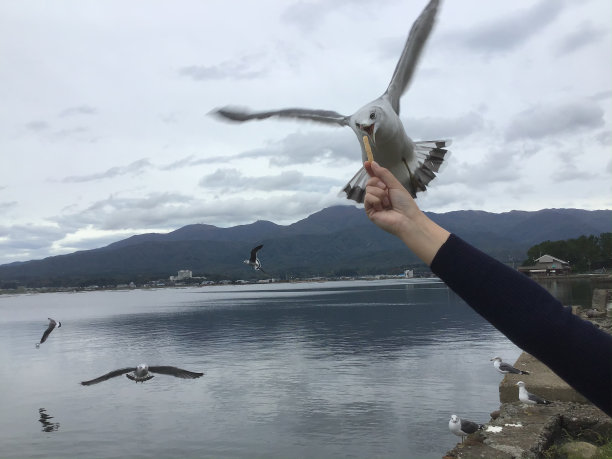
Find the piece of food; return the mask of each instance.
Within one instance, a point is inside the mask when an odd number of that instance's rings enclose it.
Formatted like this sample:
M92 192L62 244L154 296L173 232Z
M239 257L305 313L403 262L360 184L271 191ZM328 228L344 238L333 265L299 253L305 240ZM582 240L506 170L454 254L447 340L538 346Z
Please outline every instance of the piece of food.
M368 160L368 161L372 162L373 160L373 155L370 144L369 145L369 140L367 136L363 136L363 140L367 156Z

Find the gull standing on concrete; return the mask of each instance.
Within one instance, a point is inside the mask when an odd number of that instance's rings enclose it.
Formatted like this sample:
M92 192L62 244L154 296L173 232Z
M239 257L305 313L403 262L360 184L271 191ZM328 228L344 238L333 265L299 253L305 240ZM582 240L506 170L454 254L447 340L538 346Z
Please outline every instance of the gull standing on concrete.
M51 318L48 318L49 322L48 328L45 330L39 343L36 343L36 348L38 348L41 344L45 342L52 331L56 328L62 327L61 326L61 322L55 320Z
M515 384L519 387L519 399L522 403L534 405L539 404L549 405L551 402L540 397L527 391L525 385L524 381L520 381Z
M250 258L243 261L243 263L253 266L254 270L259 271L260 271L265 274L266 274L264 270L261 267L261 263L257 256L257 252L263 247L263 244L252 249L250 254Z
M413 142L407 135L399 117L400 106L399 100L408 87L425 43L433 27L438 8L439 0L431 0L413 25L386 91L378 98L364 106L351 116L342 115L334 111L298 108L291 108L269 111L253 112L233 107L225 107L213 110L214 114L233 121L242 122L255 119L259 120L273 117L303 119L327 124L351 127L359 140L362 152L362 161L374 160L391 171L396 178L408 189L412 196L416 197L417 192L425 191L429 182L434 179L447 154L446 148L451 142L447 140L440 140ZM347 198L362 203L365 195L365 185L369 177L363 166L343 189Z
M461 419L456 415L452 415L449 421L449 430L454 434L461 437L463 444L464 437L475 432L484 428L484 425L480 424L467 420Z
M501 357L497 356L492 359L494 366L500 373L505 374L511 373L514 374L528 375L531 374L527 371L520 370L507 363L503 362Z
M81 382L81 385L93 385L121 375L125 374L127 378L137 382L144 382L153 378L155 376L150 373L156 373L169 375L184 379L195 379L201 377L204 373L198 372L194 372L182 369L172 366L153 366L149 367L147 364L141 363L136 368L132 367L115 370L92 380Z

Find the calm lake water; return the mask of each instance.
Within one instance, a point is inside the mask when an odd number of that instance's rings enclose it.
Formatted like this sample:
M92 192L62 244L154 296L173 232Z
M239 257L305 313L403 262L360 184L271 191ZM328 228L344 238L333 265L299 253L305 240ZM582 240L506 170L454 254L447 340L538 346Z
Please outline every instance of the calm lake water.
M459 441L447 428L451 413L481 422L489 421L489 413L498 408L498 385L502 378L488 360L497 354L513 363L521 351L474 312L441 283L434 280L397 280L289 284L0 296L0 457L115 457L306 458L439 458ZM206 372L201 379L187 380L161 375L139 385L121 376L87 388L78 382L143 362ZM37 350L35 346L47 325L47 316L63 322Z

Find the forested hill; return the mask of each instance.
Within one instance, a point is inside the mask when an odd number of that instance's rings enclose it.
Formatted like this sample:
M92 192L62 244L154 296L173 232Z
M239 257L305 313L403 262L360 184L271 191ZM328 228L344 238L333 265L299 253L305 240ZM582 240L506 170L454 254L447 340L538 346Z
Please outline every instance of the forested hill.
M285 226L266 221L226 228L203 224L188 225L166 234L142 234L118 241L105 247L37 260L0 265L0 285L14 282L31 286L99 284L167 278L181 269L190 269L196 275L217 279L250 279L259 275L242 263L254 245L265 244L259 254L265 270L273 277L282 278L314 276L333 276L397 272L409 267L419 267L420 263L396 238L375 227L367 218L362 208L350 206L337 206L327 208L293 224ZM547 209L533 212L513 211L499 214L480 211L458 211L438 214L427 213L433 220L501 261L514 263L518 266L527 256L526 252L532 246L541 242L574 238L584 235L598 235L612 230L612 210L589 211L576 209Z

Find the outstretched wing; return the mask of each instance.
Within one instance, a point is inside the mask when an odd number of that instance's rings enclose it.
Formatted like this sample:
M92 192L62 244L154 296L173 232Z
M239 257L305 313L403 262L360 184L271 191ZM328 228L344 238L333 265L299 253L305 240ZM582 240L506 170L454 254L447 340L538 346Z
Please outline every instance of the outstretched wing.
M133 367L125 368L112 371L106 374L92 380L86 381L81 382L81 385L87 385L85 386L96 384L105 381L114 377L122 375L137 370Z
M395 69L389 85L385 93L395 112L399 114L399 100L409 84L419 59L421 52L428 37L433 27L438 8L439 0L431 0L423 11L414 23L409 34L403 50Z
M43 334L39 344L40 344L44 343L50 334L56 326L56 321L50 318L47 319L50 321L48 327Z
M212 111L211 114L216 115L234 121L240 122L265 119L272 117L299 119L309 120L327 124L334 124L342 126L348 125L348 117L340 114L334 111L311 109L293 108L269 111L255 112L250 112L246 110L235 107L224 107Z
M171 366L150 366L148 371L163 374L170 375L185 379L195 379L200 377L205 373L197 372L193 372L175 367Z
M250 262L255 264L257 256L257 252L263 247L263 244L252 249L250 255Z

